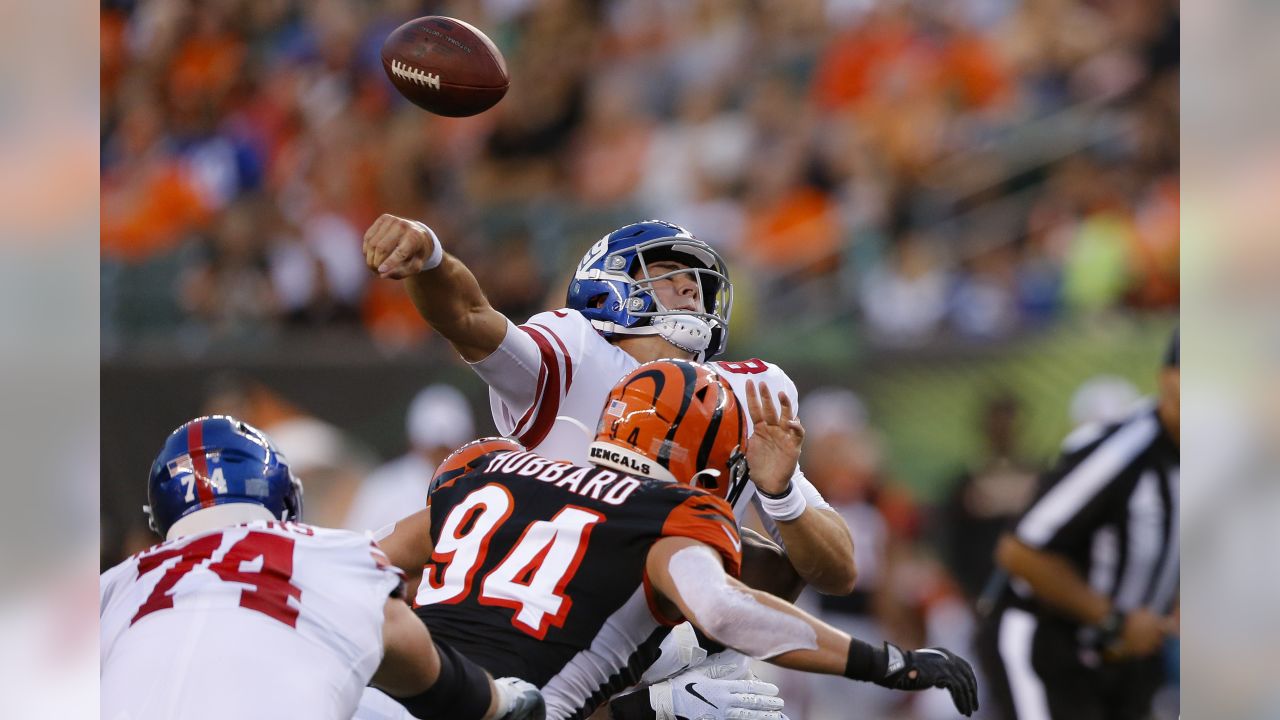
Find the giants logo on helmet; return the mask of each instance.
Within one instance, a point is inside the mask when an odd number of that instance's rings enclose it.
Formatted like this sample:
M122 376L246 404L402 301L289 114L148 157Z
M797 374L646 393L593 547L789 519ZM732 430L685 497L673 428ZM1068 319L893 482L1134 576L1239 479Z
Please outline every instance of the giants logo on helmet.
M585 271L592 265L600 260L608 249L608 235L595 242L580 262L578 270Z

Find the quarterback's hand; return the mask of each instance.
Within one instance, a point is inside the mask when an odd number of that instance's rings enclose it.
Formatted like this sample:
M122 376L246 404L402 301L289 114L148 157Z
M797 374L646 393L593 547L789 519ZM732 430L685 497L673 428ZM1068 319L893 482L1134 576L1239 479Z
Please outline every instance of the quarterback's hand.
M777 694L779 689L774 685L763 681L746 679L714 679L693 669L652 686L648 689L650 703L657 720L675 720L682 718L689 720L786 720L782 712L784 702Z
M432 232L420 222L382 213L364 233L363 246L367 268L387 279L402 279L422 271L424 264L436 248Z
M796 418L791 401L784 393L778 393L778 402L781 407L781 413L776 406L768 385L748 380L746 386L746 396L748 412L753 422L753 431L748 441L747 460L751 479L761 491L776 495L785 492L796 467L804 435L804 428Z
M978 707L977 685L974 673L968 662L944 648L928 648L911 651L903 651L895 645L885 642L885 649L888 654L888 667L886 676L875 684L898 690L920 690L935 687L948 689L958 712L969 717Z

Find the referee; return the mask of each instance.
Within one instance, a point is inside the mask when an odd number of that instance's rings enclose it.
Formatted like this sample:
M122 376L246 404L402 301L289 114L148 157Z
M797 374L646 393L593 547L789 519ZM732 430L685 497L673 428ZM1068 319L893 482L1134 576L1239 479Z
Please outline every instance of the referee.
M1139 406L1120 424L1082 428L1068 437L1056 467L1042 477L1037 498L996 547L996 563L1007 579L998 585L999 596L980 628L978 642L997 716L1009 720L1136 720L1149 717L1152 697L1164 679L1159 653L1166 635L1178 631L1179 341L1175 332L1160 372L1158 397Z

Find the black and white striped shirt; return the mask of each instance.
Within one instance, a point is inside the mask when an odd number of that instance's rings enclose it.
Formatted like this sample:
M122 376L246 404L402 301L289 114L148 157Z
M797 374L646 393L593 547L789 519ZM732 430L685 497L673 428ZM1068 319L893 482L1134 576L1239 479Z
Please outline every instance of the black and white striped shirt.
M1160 423L1154 403L1143 403L1121 424L1082 428L1067 439L1057 465L1042 477L1038 496L1015 526L1015 535L1024 545L1066 556L1095 591L1110 598L1115 609L1124 612L1144 606L1161 615L1169 612L1176 599L1179 576L1178 520L1179 504L1179 448ZM1014 605L1033 610L1040 609L1025 583L1016 578L1011 581Z

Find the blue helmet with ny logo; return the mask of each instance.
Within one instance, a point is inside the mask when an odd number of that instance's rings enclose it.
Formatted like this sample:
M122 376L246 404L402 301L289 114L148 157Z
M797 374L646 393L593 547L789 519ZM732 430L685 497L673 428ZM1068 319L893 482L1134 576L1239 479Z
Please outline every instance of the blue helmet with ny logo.
M732 303L732 287L725 262L715 250L683 227L660 220L650 220L627 225L608 234L592 245L577 267L567 295L567 307L580 311L606 339L618 335L661 335L674 345L694 354L700 361L721 354L725 348ZM655 283L673 280L680 276L689 276L695 281L698 293L698 310L665 308L655 292ZM649 272L653 262L677 262L685 267L665 272Z
M143 509L148 513L152 529L163 536L177 520L201 509L229 503L251 503L263 506L275 517L284 520L299 520L302 512L302 485L292 472L286 459L262 431L233 417L216 415L196 418L184 424L170 434L151 468L148 486L148 505Z

